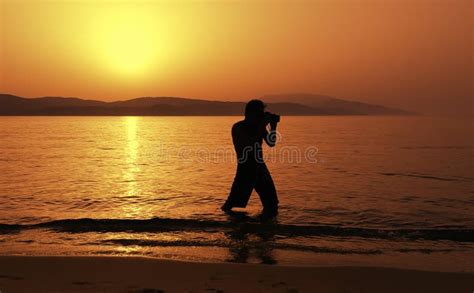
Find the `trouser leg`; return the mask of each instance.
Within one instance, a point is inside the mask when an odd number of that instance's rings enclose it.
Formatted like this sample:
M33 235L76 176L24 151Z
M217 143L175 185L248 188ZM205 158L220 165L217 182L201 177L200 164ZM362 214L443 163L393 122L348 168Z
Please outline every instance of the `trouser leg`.
M227 208L238 207L246 207L250 197L255 184L255 172L249 172L248 168L238 167L237 172L232 185L228 198L223 206Z
M276 211L278 208L278 203L279 203L275 186L273 180L269 171L265 164L262 165L257 172L256 180L255 189L258 194L263 206L265 211Z

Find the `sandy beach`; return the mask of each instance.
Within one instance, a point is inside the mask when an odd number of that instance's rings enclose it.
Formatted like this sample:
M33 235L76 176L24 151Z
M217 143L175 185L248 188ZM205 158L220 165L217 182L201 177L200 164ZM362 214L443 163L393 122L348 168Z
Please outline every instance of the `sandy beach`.
M300 267L221 263L194 263L135 257L81 257L1 256L0 261L0 292L25 292L33 290L39 292L167 292L398 292L471 292L474 288L474 273L448 273L369 267Z

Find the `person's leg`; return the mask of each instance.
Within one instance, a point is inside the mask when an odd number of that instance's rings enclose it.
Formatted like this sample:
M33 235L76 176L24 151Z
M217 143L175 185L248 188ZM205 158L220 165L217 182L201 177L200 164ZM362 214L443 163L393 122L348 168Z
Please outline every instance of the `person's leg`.
M230 211L234 207L246 207L247 204L255 184L255 174L250 174L246 168L239 166L235 177L228 197L221 209L225 211Z
M276 215L278 211L278 203L279 203L275 186L270 173L268 169L264 163L259 169L257 173L257 178L255 186L255 189L258 194L263 206L263 214Z

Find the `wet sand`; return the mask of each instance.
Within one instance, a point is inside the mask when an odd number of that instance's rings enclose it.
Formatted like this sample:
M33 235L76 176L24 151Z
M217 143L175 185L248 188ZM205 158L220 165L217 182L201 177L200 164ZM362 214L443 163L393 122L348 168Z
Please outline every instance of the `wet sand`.
M394 292L472 292L474 288L474 273L447 273L371 267L318 267L276 266L252 264L214 263L195 263L136 257L112 257L82 256L78 257L46 256L0 256L0 292L44 291L65 292L228 292Z

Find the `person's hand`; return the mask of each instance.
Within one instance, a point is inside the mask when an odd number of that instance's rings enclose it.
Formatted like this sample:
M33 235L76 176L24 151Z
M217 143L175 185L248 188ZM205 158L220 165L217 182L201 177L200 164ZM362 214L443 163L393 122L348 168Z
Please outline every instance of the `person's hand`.
M270 116L266 114L265 114L262 119L261 121L261 125L264 127L266 127L271 121Z
M266 126L267 125L270 123L271 123L272 119L271 118L271 114L267 112L266 111L263 119Z
M276 129L277 125L278 122L274 121L270 121L270 126L272 130Z

